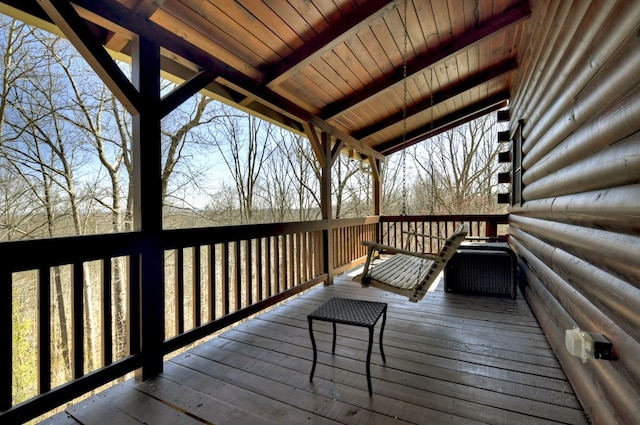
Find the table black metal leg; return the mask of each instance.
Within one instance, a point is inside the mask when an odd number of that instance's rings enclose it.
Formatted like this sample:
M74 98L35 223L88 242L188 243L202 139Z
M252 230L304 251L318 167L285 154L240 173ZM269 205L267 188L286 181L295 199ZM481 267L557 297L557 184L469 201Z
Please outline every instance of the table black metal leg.
M313 360L312 367L310 375L310 381L314 380L313 379L314 374L317 360L317 349L315 339L313 334L312 325L312 319L308 317L308 324L310 336L312 344L313 352Z
M383 318L380 331L379 339L380 351L383 362L386 363L386 360L383 348L383 342L382 344L383 338L383 334L384 328L386 321L386 305L385 308L383 312Z
M366 363L366 370L367 380L369 395L372 396L372 388L370 374L370 362L373 343L373 341L374 327L372 326L368 328L369 330L369 338L367 354Z
M332 353L335 354L336 338L336 322L333 322L333 336L332 349Z

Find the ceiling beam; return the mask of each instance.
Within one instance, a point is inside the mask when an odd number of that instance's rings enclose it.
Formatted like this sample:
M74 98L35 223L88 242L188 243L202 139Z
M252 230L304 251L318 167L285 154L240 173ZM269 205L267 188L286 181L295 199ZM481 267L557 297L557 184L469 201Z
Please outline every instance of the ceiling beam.
M346 145L352 148L362 154L369 157L373 157L377 159L384 160L385 155L364 144L359 140L339 130L317 117L312 117L310 121L314 126L320 130L329 134L333 137L342 141Z
M449 130L472 120L483 116L507 105L510 93L507 89L488 98L468 106L439 119L427 123L422 127L407 133L405 138L399 137L388 141L378 147L378 150L385 155L389 155L402 150L445 131Z
M277 64L266 74L264 84L271 88L276 87L323 54L334 46L340 44L377 19L396 7L400 0L370 0L360 5L354 12L343 18L340 22L330 25L326 30L297 49L290 55Z
M85 59L130 114L137 114L140 106L139 93L131 82L125 75L112 58L101 43L94 35L85 22L78 14L69 1L63 0L38 0L38 3L47 14Z
M460 51L467 49L496 34L507 29L523 20L528 19L532 13L528 1L523 1L500 15L482 24L473 30L465 33L459 38L455 39L450 43L437 50L422 55L407 63L406 79L432 66L437 63L445 61L460 53ZM362 103L402 82L405 77L401 72L396 71L376 81L356 94L350 96L327 105L320 114L321 119L329 120L337 115Z
M512 58L462 81L457 84L440 91L433 94L433 98L429 97L420 102L406 108L406 119L438 105L473 88L504 76L517 69L518 65L516 58ZM404 113L401 111L368 127L353 133L353 137L357 139L363 139L398 123L404 119Z
M249 77L213 56L201 48L188 42L177 35L141 16L114 0L73 0L73 3L102 18L106 19L127 30L149 39L154 40L162 47L206 70L217 78L222 80L237 92L249 97L256 99L280 113L300 121L307 121L312 117L309 112L266 87L261 86ZM37 0L41 1L52 1L50 0Z
M143 0L135 7L134 11L138 14L148 19L155 11L161 7L165 0ZM106 47L114 51L121 51L131 39L120 33L111 33L105 44Z

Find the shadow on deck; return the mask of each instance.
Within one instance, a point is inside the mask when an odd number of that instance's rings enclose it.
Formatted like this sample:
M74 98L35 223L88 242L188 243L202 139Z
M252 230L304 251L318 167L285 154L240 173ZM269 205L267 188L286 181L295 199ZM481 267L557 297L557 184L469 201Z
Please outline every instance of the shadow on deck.
M521 293L516 299L452 294L443 292L442 280L419 304L410 303L403 297L370 288L364 289L345 275L337 278L333 286L314 288L272 310L244 323L166 362L163 375L145 382L127 381L75 405L44 423L55 424L203 424L349 424L424 423L471 424L475 423L504 424L587 423L583 410ZM373 396L368 396L365 372L365 360L368 335L366 329L339 325L336 354L331 355L331 324L318 322L314 327L318 348L318 365L313 382L309 382L312 354L306 315L334 296L388 302L388 318L384 334L384 346L387 362L383 364L376 343L371 361Z

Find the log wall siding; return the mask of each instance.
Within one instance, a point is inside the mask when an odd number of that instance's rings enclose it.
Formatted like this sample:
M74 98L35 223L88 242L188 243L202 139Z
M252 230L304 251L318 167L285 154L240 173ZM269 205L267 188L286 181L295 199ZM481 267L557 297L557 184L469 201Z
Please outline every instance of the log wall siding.
M541 1L533 3L533 14L520 48L520 72L513 87L510 108L510 133L515 136L518 125L522 125L523 204L510 207L510 243L519 256L521 288L534 311L591 420L597 424L640 424L640 235L640 1L592 2L576 0L567 2ZM615 359L611 361L591 359L585 364L568 353L564 345L565 330L575 327L604 334L614 345Z

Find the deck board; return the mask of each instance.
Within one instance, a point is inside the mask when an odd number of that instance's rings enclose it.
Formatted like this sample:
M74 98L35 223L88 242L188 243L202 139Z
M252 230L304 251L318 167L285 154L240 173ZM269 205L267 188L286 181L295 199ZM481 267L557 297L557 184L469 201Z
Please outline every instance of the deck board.
M442 281L420 303L409 303L405 297L371 288L363 288L346 276L340 276L332 286L314 288L293 299L167 361L163 375L145 382L128 381L69 408L47 422L90 425L113 422L111 411L123 416L121 424L133 419L152 424L197 423L232 424L423 424L475 424L587 424L585 416L563 372L525 300L520 295L516 299L444 293ZM329 323L314 323L314 332L318 346L318 363L313 382L308 381L312 356L306 316L332 296L348 297L389 303L383 342L387 361L383 364L378 346L374 343L371 364L373 396L368 395L365 373L365 362L368 333L362 328L338 325L336 355L331 354L332 327Z

